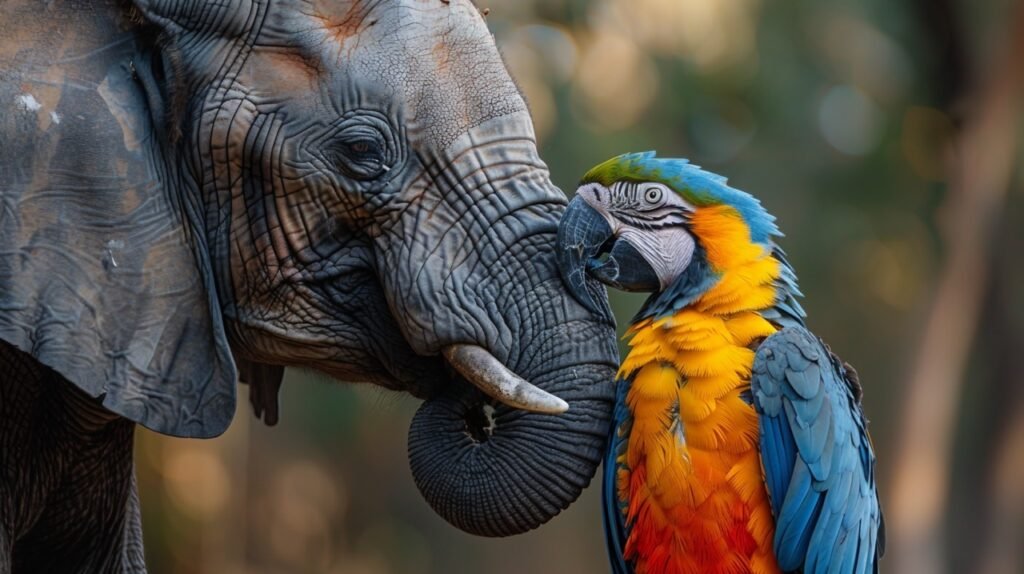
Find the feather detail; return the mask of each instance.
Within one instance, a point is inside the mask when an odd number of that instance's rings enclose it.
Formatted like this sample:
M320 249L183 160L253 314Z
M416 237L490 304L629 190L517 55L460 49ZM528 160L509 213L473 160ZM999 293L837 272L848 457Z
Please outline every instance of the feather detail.
M625 509L623 523L627 534L622 556L635 572L648 574L749 573L778 574L773 552L774 524L758 452L758 421L749 396L749 384L755 353L750 344L775 332L775 327L754 310L778 299L775 289L780 265L769 261L771 252L759 246L716 253L717 261L737 265L737 274L720 268L721 281L691 305L665 317L640 319L628 330L630 352L620 368L620 376L628 382L622 399L628 413L629 431L616 475L615 490ZM739 232L730 220L714 228L723 236ZM709 224L734 216L724 212L705 221Z
M665 183L686 201L686 228L698 240L691 262L673 283L649 298L628 331L630 351L621 366L613 431L605 475L605 516L614 574L748 574L877 572L877 559L884 549L884 533L874 480L874 457L859 404L860 390L855 374L805 329L795 273L774 239L781 235L772 218L751 195L727 186L725 179L679 159L662 159L650 152L616 157L588 171L583 180L609 186L618 181Z
M748 347L756 340L765 338L775 332L775 327L767 320L759 314L755 312L740 312L730 317L727 321L727 327L733 335L735 344Z

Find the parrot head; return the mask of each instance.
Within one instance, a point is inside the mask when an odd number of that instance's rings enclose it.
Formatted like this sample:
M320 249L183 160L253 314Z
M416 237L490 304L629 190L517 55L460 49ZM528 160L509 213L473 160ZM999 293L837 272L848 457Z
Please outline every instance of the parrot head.
M651 292L659 295L650 299L641 314L658 314L675 309L713 284L729 260L730 254L738 250L763 249L770 253L774 246L773 237L780 235L773 218L752 195L728 186L724 177L703 170L684 159L656 157L655 151L620 155L598 165L585 174L560 224L558 240L561 272L571 291L582 304L593 310L599 309L594 291L587 281L588 275L609 286L628 291Z

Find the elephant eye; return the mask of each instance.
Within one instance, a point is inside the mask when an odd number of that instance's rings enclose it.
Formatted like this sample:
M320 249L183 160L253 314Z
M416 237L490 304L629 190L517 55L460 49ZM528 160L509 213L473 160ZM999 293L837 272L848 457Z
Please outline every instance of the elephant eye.
M374 142L367 140L363 140L350 143L348 147L352 155L365 155L379 151L379 146Z
M313 132L314 136L305 141L311 152L323 162L323 167L350 180L369 183L389 179L400 172L404 157L398 130L394 129L386 116L371 110L351 110L321 133ZM378 185L371 189L381 189Z
M341 142L335 147L334 158L337 165L345 175L358 180L368 180L376 178L388 170L386 163L384 144L380 138L367 134L359 134L350 139Z

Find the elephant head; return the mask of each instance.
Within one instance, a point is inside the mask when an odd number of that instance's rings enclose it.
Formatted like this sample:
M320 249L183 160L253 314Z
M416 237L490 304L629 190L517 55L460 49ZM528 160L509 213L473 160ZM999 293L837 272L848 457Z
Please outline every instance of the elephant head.
M68 25L64 44L42 39L12 58L10 79L0 78L0 102L26 102L0 121L0 337L26 351L116 412L162 433L209 437L224 431L234 411L237 365L275 379L283 366L311 367L348 382L371 382L425 399L410 428L409 453L414 479L432 508L464 531L491 536L515 534L543 523L575 500L597 469L608 427L616 356L613 321L606 307L593 314L574 299L559 278L554 249L557 223L566 203L539 157L526 105L508 75L479 11L469 1L236 0L232 1L140 0L54 10L53 18Z

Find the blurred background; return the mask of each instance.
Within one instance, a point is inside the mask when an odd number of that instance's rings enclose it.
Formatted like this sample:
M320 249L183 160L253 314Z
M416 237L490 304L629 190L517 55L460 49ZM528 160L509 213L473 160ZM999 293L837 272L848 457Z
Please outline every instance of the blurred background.
M756 193L788 234L783 244L800 276L810 326L860 371L875 446L890 543L882 571L901 574L1024 573L1024 258L1024 211L1020 109L1024 68L1024 8L1013 0L787 0L479 0L510 68L531 106L540 143L556 184L571 193L580 174L597 162L620 152L656 149L729 176L732 185ZM271 430L252 418L244 386L235 423L224 437L209 441L170 439L139 429L137 460L149 567L154 574L228 573L436 573L607 572L596 487L589 489L575 506L538 531L506 540L479 539L459 532L434 515L415 489L406 460L406 431L417 401L364 386L342 385L311 373L289 371L283 388L281 424ZM620 323L631 317L643 299L613 295Z

